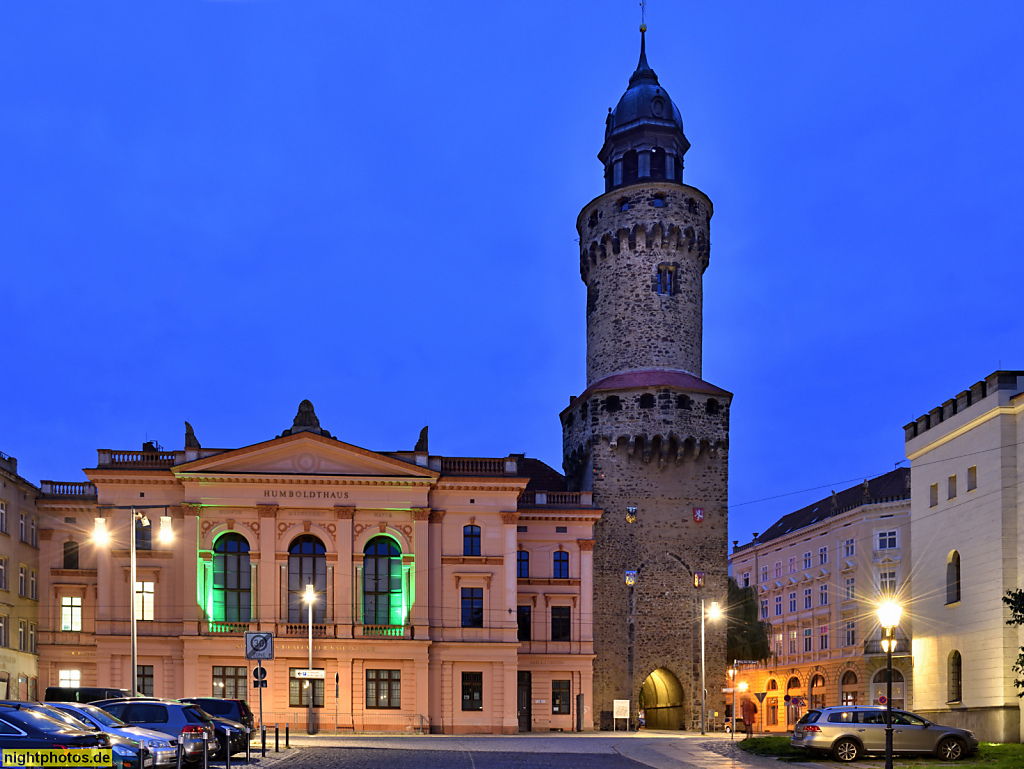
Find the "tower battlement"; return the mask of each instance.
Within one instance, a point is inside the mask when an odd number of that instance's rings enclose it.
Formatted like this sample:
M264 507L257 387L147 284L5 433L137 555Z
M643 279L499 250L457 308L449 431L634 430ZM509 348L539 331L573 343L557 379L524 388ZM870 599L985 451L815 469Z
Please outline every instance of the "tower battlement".
M1024 378L1024 371L1010 370L1001 370L992 373L983 380L975 383L967 389L904 426L905 434L905 441L909 441L958 414L962 413L1001 390L1019 391L1024 385L1019 379Z

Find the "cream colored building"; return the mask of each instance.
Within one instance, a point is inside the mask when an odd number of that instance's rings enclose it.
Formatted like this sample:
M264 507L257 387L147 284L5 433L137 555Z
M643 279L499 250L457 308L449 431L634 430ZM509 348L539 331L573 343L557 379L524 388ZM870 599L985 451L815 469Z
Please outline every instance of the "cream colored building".
M189 429L184 450L100 451L97 466L86 470L90 483L44 482L40 510L48 515L42 539L40 685L130 686L133 674L141 691L158 696L246 697L256 711L258 701L242 643L247 630L274 633L276 659L266 664L269 684L263 691L264 721L305 725L311 693L317 721L323 729L509 733L524 730L574 729L581 694L583 729L592 729L592 554L594 522L600 517L587 492L566 493L562 476L539 461L516 455L500 458L448 458L428 454L425 437L414 451L377 453L342 442L321 429L310 403L304 401L292 427L277 438L236 450L202 449ZM134 596L138 619L138 669L130 670L129 557L132 505L152 523L136 531L138 562ZM307 584L314 584L312 668L324 671L324 679L304 680L309 650L308 606L302 600ZM110 544L95 545L96 530L108 533Z
M770 643L773 655L766 665L742 666L736 683L746 683L749 693L767 693L759 709L759 721L768 732L788 731L807 707L876 703L886 687L886 656L881 649L879 627L874 612L880 595L909 596L911 569L909 532L910 510L910 471L902 468L840 492L781 518L747 545L733 547L730 571L741 587L756 587L761 619L771 623ZM893 700L897 707L912 706L913 680L909 646L912 625L909 619L900 626L895 656ZM786 696L803 704L787 706Z
M0 452L0 699L35 700L38 692L37 663L38 618L40 582L39 565L39 522L35 505L39 489L17 474L17 459Z
M1021 629L1005 625L1009 614L1001 599L1006 592L1021 587L1024 564L1024 502L1024 452L1024 371L997 371L906 426L906 453L913 466L912 521L912 547L915 555L912 612L914 619L915 704L917 711L944 723L972 728L983 741L1020 741L1021 711L1012 668L1024 639Z

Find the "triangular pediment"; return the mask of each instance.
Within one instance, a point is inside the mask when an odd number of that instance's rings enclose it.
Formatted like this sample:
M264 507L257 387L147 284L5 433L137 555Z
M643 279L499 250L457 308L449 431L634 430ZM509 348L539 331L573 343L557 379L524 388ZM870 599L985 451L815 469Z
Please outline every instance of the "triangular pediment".
M307 432L302 432L242 448L228 451L176 466L173 471L181 478L196 475L319 475L353 477L369 477L374 476L419 478L423 479L436 478L439 474L426 468L333 439Z

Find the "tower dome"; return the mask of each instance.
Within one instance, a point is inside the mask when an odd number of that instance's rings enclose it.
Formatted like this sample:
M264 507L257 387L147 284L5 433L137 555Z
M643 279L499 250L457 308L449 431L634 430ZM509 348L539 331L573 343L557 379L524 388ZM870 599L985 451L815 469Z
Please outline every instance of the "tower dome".
M655 180L682 183L683 157L690 146L684 134L681 113L660 83L654 71L648 64L645 49L645 26L641 26L641 48L638 66L630 78L629 86L614 109L609 109L606 126L605 142L598 156L605 167L606 191L633 184Z

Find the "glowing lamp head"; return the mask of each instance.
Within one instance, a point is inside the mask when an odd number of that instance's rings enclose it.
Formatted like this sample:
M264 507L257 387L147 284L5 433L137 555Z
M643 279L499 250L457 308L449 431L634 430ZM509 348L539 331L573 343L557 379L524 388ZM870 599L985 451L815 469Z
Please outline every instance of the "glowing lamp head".
M742 692L746 692L747 691L749 686L747 682L740 682L738 685L738 689Z
M307 584L303 598L304 602L311 604L316 601L316 594L314 586L311 584Z
M169 544L173 542L174 538L174 534L172 526L172 520L170 516L161 516L160 521L160 528L158 536L158 541L162 544Z
M93 542L99 547L107 547L110 543L110 536L107 527L107 520L102 517L96 517L94 524Z
M899 603L892 599L888 599L879 604L877 610L877 614L881 627L888 628L896 627L899 623L901 617L902 609Z
M707 618L713 621L721 619L722 615L722 611L718 602L716 601L712 601L707 611Z

